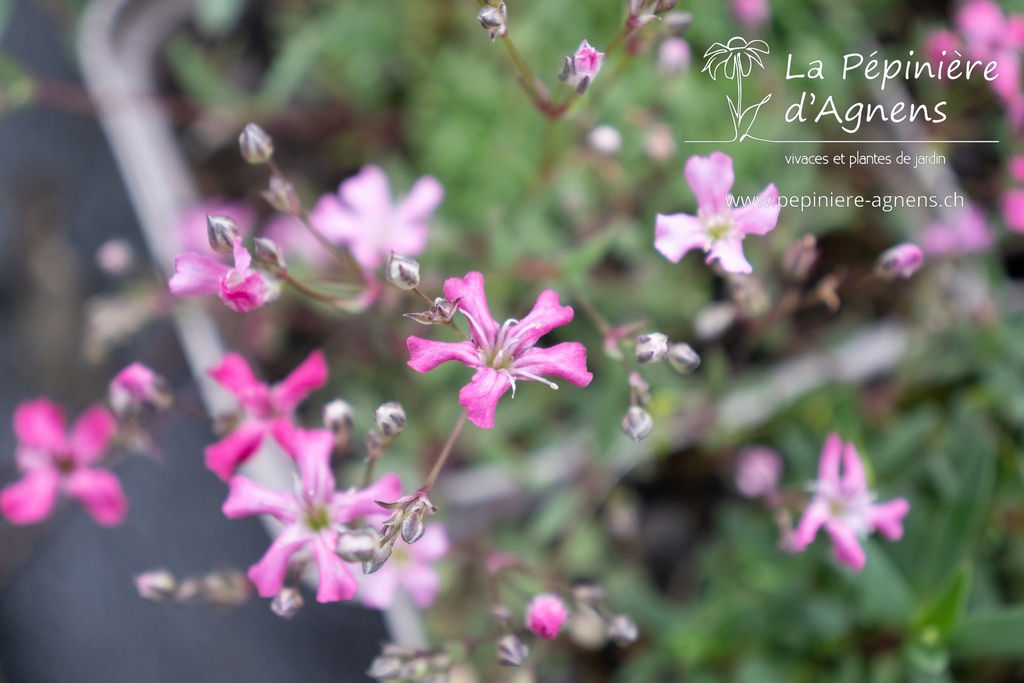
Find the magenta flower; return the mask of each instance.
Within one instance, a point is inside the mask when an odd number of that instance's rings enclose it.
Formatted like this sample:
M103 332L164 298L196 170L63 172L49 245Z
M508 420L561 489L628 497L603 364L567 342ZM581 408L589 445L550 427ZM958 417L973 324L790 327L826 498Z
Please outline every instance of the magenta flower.
M129 365L119 372L110 382L108 395L111 406L116 414L122 416L131 410L138 408L147 403L158 408L167 407L171 401L171 397L167 390L165 381L149 367L141 363L136 362Z
M554 639L557 635L568 615L565 605L559 597L553 594L542 594L533 598L527 608L525 622L530 631L541 638L549 640Z
M408 196L396 204L392 202L388 178L380 168L367 164L357 174L341 183L337 194L327 194L320 198L311 215L312 223L332 242L346 245L354 257L364 268L371 269L381 266L392 251L410 257L420 254L426 246L428 235L428 219L444 197L444 190L439 181L431 176L422 176L414 185Z
M1005 192L1002 197L1001 207L1004 221L1009 229L1015 232L1024 233L1024 190L1018 189L1013 189Z
M128 503L117 477L109 471L94 466L104 454L116 429L115 419L104 408L97 406L90 408L75 422L70 433L66 432L65 417L60 407L45 398L21 403L15 411L13 421L15 434L19 442L15 457L17 466L23 477L0 491L0 513L14 524L30 524L40 522L51 514L61 492L80 501L98 524L109 526L119 525L127 515Z
M876 264L876 270L880 276L890 279L896 278L908 279L924 264L924 254L919 247L911 243L902 243L884 251L878 258Z
M291 423L296 408L308 394L327 383L327 366L322 351L316 350L280 383L270 386L258 381L244 358L237 354L230 353L225 356L220 365L210 370L210 376L237 397L244 411L243 420L232 434L205 449L205 461L208 468L225 480L232 476L236 467L255 453L276 423L282 422Z
M543 350L534 346L547 332L572 320L573 308L560 305L557 293L549 289L541 293L532 311L520 321L511 318L501 325L491 317L485 295L483 275L471 271L465 278L449 278L444 285L444 296L451 301L458 301L458 307L470 322L471 340L453 343L428 340L412 336L406 341L411 357L408 365L420 372L428 372L444 362L455 360L476 370L471 382L460 390L459 401L468 411L468 419L481 428L492 428L497 402L510 387L515 392L516 379L541 381L556 389L556 385L541 375L553 375L564 379L579 387L588 386L593 376L586 368L586 349L579 342L564 342Z
M328 430L303 431L282 423L274 431L274 436L297 464L299 475L296 492L270 490L240 475L231 477L229 494L222 507L225 516L232 519L261 514L271 515L285 525L262 558L248 570L248 575L262 597L273 597L281 591L291 558L300 551L310 552L319 572L317 600L321 602L348 600L355 595L358 585L351 571L335 552L339 534L349 523L368 515L379 515L382 511L374 500L390 500L401 494L401 485L396 475L388 474L371 486L361 490L337 491L329 462L335 438Z
M919 241L925 254L932 256L986 252L992 247L994 240L993 236L987 225L984 213L976 207L972 206L956 213L949 221L932 223L920 233Z
M602 66L605 55L588 44L584 39L577 50L571 57L567 56L559 76L560 80L565 81L579 92L583 94L596 77Z
M274 298L275 294L261 274L251 268L251 255L242 245L241 238L236 238L233 251L235 268L230 268L210 257L192 252L185 252L175 257L175 272L169 281L170 292L178 296L197 296L217 294L228 307L238 312L246 312L260 307Z
M820 459L818 480L812 484L813 496L791 538L791 550L801 552L813 541L819 529L824 526L832 541L837 560L857 571L862 569L866 560L859 540L876 530L890 540L898 540L903 534L902 520L909 511L909 503L902 497L879 505L874 503L876 494L868 489L864 469L858 454L852 443L844 444L834 432L827 438Z
M742 248L743 238L749 234L765 235L776 226L779 213L779 193L774 184L769 184L762 193L740 208L730 206L730 190L734 181L733 165L730 156L720 152L715 152L707 157L693 156L686 162L685 175L697 198L698 209L696 217L685 214L657 215L654 244L656 249L672 262L677 262L691 249L703 249L707 254L706 263L717 259L724 270L733 273L752 273L752 267L745 257Z
M770 10L767 0L730 0L730 9L732 14L740 23L751 26L756 26L761 25L767 22L770 16Z
M399 537L396 541L389 560L378 571L360 577L360 596L363 604L374 609L384 610L391 606L399 588L404 588L416 606L422 609L430 606L436 598L440 588L440 577L433 565L449 551L449 541L441 524L434 523L427 526L422 537L413 544L408 544Z

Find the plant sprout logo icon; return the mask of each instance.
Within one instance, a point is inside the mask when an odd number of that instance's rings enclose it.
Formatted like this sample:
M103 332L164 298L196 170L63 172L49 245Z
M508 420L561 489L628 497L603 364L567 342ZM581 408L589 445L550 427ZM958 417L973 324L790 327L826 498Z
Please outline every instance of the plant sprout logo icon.
M762 40L753 40L749 41L737 35L724 44L717 42L710 46L704 54L706 62L701 72L708 72L714 81L720 73L727 80L736 79L737 92L735 101L727 95L734 131L734 139L720 142L731 142L740 141L746 138L758 139L748 134L760 108L771 98L771 94L766 95L761 101L744 109L743 104L743 78L751 74L754 64L763 69L762 55L767 55L770 51L767 43Z

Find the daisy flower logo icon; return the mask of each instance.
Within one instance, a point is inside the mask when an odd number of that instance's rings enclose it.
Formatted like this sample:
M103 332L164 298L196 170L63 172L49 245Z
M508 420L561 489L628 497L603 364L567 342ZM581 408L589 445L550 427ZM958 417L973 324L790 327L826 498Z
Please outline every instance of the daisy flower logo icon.
M733 139L716 142L735 142L750 137L749 132L761 107L772 98L770 93L757 103L744 108L743 103L743 79L751 75L755 65L763 69L764 65L762 57L770 53L770 48L765 41L757 39L749 41L740 36L735 36L725 43L717 42L711 45L704 53L705 62L702 72L707 72L713 80L717 80L720 74L725 80L735 80L737 90L735 100L731 95L727 95L731 118L734 128L734 135Z

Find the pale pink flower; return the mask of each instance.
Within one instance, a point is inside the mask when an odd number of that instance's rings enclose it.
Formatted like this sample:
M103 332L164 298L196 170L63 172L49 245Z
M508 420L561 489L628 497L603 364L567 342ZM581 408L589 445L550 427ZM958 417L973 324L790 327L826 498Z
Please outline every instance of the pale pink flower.
M1019 105L1021 76L1020 51L1024 44L1024 17L1017 15L1007 17L997 3L991 0L973 0L962 7L956 14L955 21L964 38L967 55L971 60L993 61L997 63L996 78L989 82L990 87L1008 103Z
M412 257L421 253L426 246L430 216L443 199L444 191L440 182L431 176L424 176L418 179L407 196L396 204L392 200L388 179L383 170L373 165L366 165L357 174L341 183L337 194L327 194L320 198L311 215L312 223L333 243L346 245L354 257L364 268L373 269L381 266L392 252Z
M13 421L15 435L19 442L15 456L16 464L23 477L0 491L0 513L14 524L32 524L46 519L52 512L61 493L80 500L97 523L108 527L120 524L127 514L128 503L117 477L110 471L93 466L102 458L116 429L115 420L108 411L98 406L91 407L75 422L70 433L66 432L65 417L60 407L45 398L21 403L15 410Z
M691 61L691 49L687 41L678 37L672 37L662 41L658 54L658 67L661 74L670 75L681 72L689 68Z
M240 355L232 353L226 354L220 365L210 370L211 377L235 395L244 410L243 420L230 435L205 449L205 461L208 468L226 481L238 466L258 450L265 436L280 422L291 424L296 407L313 391L323 386L327 380L327 365L322 352L316 349L295 370L279 383L269 386L257 380L247 362Z
M209 248L207 216L225 216L233 220L240 236L245 237L252 233L256 218L254 210L244 203L216 197L204 200L200 204L184 209L178 217L177 228L179 240L178 251L205 253Z
M938 256L952 254L965 254L989 251L995 241L989 228L983 212L975 206L970 206L952 216L952 220L932 223L921 232L918 240L925 254L929 256Z
M449 542L443 527L438 523L427 525L422 537L411 545L398 538L386 563L375 572L360 577L360 598L363 604L371 608L383 610L391 607L399 588L404 589L417 607L422 609L430 606L436 598L440 588L440 577L434 564L448 553Z
M955 32L945 29L939 29L929 32L925 39L924 50L925 57L935 70L939 70L939 64L948 65L950 61L957 58L953 53L961 49L960 39ZM940 80L945 80L945 68L938 72Z
M116 414L123 415L131 409L147 403L158 408L168 407L170 400L170 396L167 390L165 381L149 367L141 363L135 362L121 370L110 382L108 395L111 406Z
M677 214L656 216L655 248L673 262L678 262L684 254L692 249L703 249L707 254L706 262L717 260L725 271L733 273L752 273L752 267L743 254L742 239L749 234L765 235L776 226L779 213L779 193L774 184L769 184L762 193L740 208L734 208L729 205L730 191L734 181L733 163L730 157L722 152L714 152L707 157L693 156L686 162L685 175L697 198L697 215Z
M770 16L770 11L768 0L730 0L730 9L734 17L741 23L750 26L756 26L761 25L767 22Z
M1024 182L1024 155L1015 155L1008 160L1007 165L1010 174L1013 179L1019 182Z
M533 346L549 331L573 320L573 308L560 305L556 291L548 290L541 293L532 311L520 321L511 318L501 325L491 317L486 299L483 276L477 272L469 272L465 278L449 278L444 285L444 296L451 301L458 301L458 307L469 321L471 340L452 343L428 340L412 336L406 341L411 357L408 365L420 372L427 372L444 362L455 360L476 370L471 382L460 390L459 401L468 411L468 419L481 428L492 428L497 401L510 388L515 392L516 379L541 381L556 389L556 385L541 375L551 375L565 379L579 387L588 386L593 376L586 368L586 349L579 342L565 342L543 349Z
M585 91L596 77L602 66L605 55L594 48L584 39L577 50L571 57L567 56L559 76L561 80L565 81L581 93Z
M737 488L742 495L749 498L758 498L772 495L776 492L783 468L782 459L774 449L764 446L751 446L740 451L737 455L735 469L735 483Z
M319 572L318 602L327 602L352 599L359 584L350 569L335 553L339 533L351 522L368 515L378 515L381 511L375 500L389 500L401 494L400 482L395 474L388 474L370 487L359 490L337 491L330 463L334 442L334 436L327 430L303 431L281 422L274 431L279 443L297 464L299 477L295 492L270 490L240 475L232 476L229 482L230 491L222 509L226 517L233 519L254 515L269 514L285 525L263 557L249 569L248 575L262 597L273 597L281 591L292 555L302 551L310 552Z
M325 268L335 263L334 257L325 249L302 223L300 219L290 214L279 213L270 218L261 235L272 240L279 245L283 252L290 269L295 257L316 268Z
M791 550L801 553L813 540L822 525L831 538L837 560L859 572L867 561L859 540L876 530L891 541L900 539L903 533L902 520L909 511L909 504L903 497L879 504L874 503L876 494L868 489L864 468L859 456L852 443L843 444L838 435L834 433L827 438L821 455L818 478L812 485L813 496L791 537Z
M251 256L238 237L235 241L233 250L234 268L229 267L208 256L192 252L180 253L175 259L175 272L169 281L170 292L178 296L197 296L217 294L228 307L238 312L246 312L262 306L274 298L275 293L263 276L251 268Z
M1009 229L1015 232L1024 233L1024 190L1020 189L1015 189L1004 192L1001 203L1003 219Z
M902 243L884 251L877 260L876 265L877 272L884 277L906 279L910 278L924 263L924 254L919 247L911 243Z
M528 605L525 621L527 628L536 635L541 638L550 640L555 638L568 616L567 610L562 600L554 594L540 594L532 599Z

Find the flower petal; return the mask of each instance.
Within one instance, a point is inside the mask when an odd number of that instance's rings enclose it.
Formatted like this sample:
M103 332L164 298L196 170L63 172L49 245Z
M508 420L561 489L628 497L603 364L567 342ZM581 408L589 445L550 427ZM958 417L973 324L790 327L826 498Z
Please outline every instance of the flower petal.
M409 366L421 373L430 371L442 363L452 360L458 361L469 367L479 367L481 363L475 346L470 341L454 342L443 342L424 339L411 335L407 340L407 344L410 354Z
M71 456L75 463L81 465L93 463L104 454L117 427L115 419L105 408L98 406L93 406L78 418L73 426L69 440L69 444Z
M791 547L796 552L802 552L814 539L819 529L830 517L828 505L826 501L816 498L806 507L800 521L790 537Z
M439 573L430 565L421 565L401 574L400 579L401 583L416 606L422 609L430 606L435 600L439 592L441 583Z
M401 202L397 208L398 217L405 223L416 222L423 222L429 219L431 215L444 198L444 190L442 184L432 176L423 176L416 181L409 193Z
M336 524L346 524L359 517L370 516L384 516L388 514L385 509L378 505L375 501L390 502L397 500L401 495L401 482L397 475L389 473L370 486L359 490L352 490L335 492L331 505L331 521Z
M833 543L835 558L856 571L861 571L865 565L866 557L855 532L851 527L835 519L825 522L825 528Z
M467 410L468 420L481 428L493 428L495 411L498 400L512 386L508 372L500 372L488 367L481 367L475 373L470 383L465 386L460 390L459 401Z
M740 235L754 234L763 235L767 233L776 226L780 211L779 192L774 184L770 184L758 196L746 205L732 211L734 230Z
M322 603L352 599L358 588L358 584L350 569L333 551L321 535L312 541L313 554L317 565L319 577L319 583L317 595L317 601Z
M891 540L899 540L903 534L902 520L909 513L910 505L906 499L898 498L886 503L871 505L869 524L870 528L878 530L882 535Z
M267 386L256 379L249 365L243 357L234 353L228 353L223 358L220 365L209 370L209 375L216 381L236 396L243 406L260 416L268 416L270 409L269 390Z
M19 480L12 483L0 491L0 513L12 523L18 525L35 524L49 517L55 507L58 495L60 475L57 469L52 467L38 467L28 472Z
M199 296L219 293L221 288L221 281L227 274L230 269L225 265L206 256L191 252L185 252L175 257L175 272L168 282L170 291L177 296Z
M298 519L300 513L294 494L269 489L241 475L235 475L229 479L229 494L222 506L222 513L230 520L260 514L268 514L285 523L292 523Z
M47 399L42 398L20 403L15 410L13 418L14 431L19 442L27 447L48 453L63 451L67 446L65 432L66 428L64 414L60 407Z
M334 445L334 435L326 430L289 429L288 443L280 443L296 462L300 472L302 488L302 499L307 502L321 505L329 503L335 490L335 479L330 467L330 460ZM276 429L275 436L283 431Z
M818 482L827 482L837 487L840 485L840 478L839 474L841 453L843 448L843 443L837 433L829 433L820 456L819 465Z
M581 387L588 386L594 376L586 369L586 349L580 342L563 342L552 347L543 349L535 347L528 349L518 356L512 367L513 375L519 378L519 372L525 372L539 376L553 376L565 379L577 386Z
M329 193L322 196L317 202L310 214L311 223L319 230L332 242L336 244L349 242L358 235L358 224L356 219L342 204L337 194ZM317 249L324 250L318 244Z
M272 597L279 593L283 585L291 556L311 541L309 534L298 525L289 525L275 539L262 558L248 570L248 577L257 588L259 595L266 598Z
M670 215L657 214L656 218L654 247L673 263L677 263L685 253L693 249L706 250L711 244L702 222L698 218L682 213Z
M844 445L842 453L842 460L843 472L842 476L843 486L843 490L848 493L853 492L863 492L867 490L867 484L865 472L863 464L853 443L848 443Z
M270 389L272 403L280 413L291 413L300 402L311 392L324 386L327 381L328 369L323 352L318 349L313 351L310 355L283 380Z
M574 312L571 306L561 306L558 294L552 290L545 290L539 296L532 310L521 320L507 331L507 340L515 340L513 344L506 342L506 347L514 356L519 355L522 350L532 346L544 335L556 327L567 324L573 319Z
M344 206L356 214L366 222L379 222L381 218L385 218L392 212L392 199L389 181L383 170L374 165L364 165L358 173L341 183L338 193Z
M445 283L443 290L446 298L452 302L460 298L459 307L471 320L471 336L482 346L490 346L496 338L499 327L497 323L490 314L484 288L484 279L481 273L473 271L467 274L465 278L449 278Z
M115 526L123 523L128 511L128 501L116 476L108 470L88 468L72 471L64 480L64 486L67 493L81 502L97 523L106 526Z
M266 430L266 425L261 422L247 422L239 426L234 432L218 442L206 447L204 453L206 466L223 480L227 481L233 474L236 468L255 453L262 443Z
M360 599L363 605L370 608L381 610L387 609L392 605L399 586L399 576L398 569L390 563L385 565L372 574L360 576Z
M727 197L734 182L733 164L729 156L721 152L714 152L707 157L695 156L690 157L685 166L685 175L697 198L700 213L710 216L721 216L728 215L730 210L727 204ZM731 80L727 65L726 77Z
M751 265L745 258L742 247L742 237L732 236L714 241L711 245L706 258L707 264L716 259L724 270L731 273L748 274L754 270Z
M230 277L222 280L219 291L219 297L228 307L237 312L243 313L259 308L268 302L266 281L260 273L250 271L244 278L236 282L232 282ZM236 270L231 273L243 273L245 272Z

